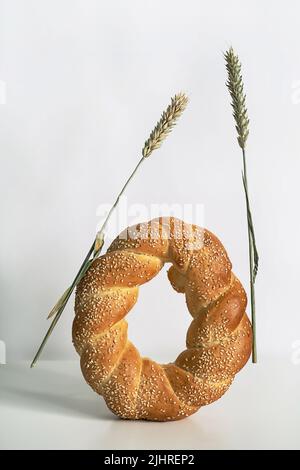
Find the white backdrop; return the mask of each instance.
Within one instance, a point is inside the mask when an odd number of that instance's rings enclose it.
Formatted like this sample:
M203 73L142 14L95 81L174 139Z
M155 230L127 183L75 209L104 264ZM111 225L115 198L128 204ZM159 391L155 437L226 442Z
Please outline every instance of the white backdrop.
M297 243L300 235L299 213L300 131L300 79L299 38L300 4L296 1L208 1L146 0L74 1L2 0L0 15L0 71L2 102L0 106L1 192L1 314L0 337L7 344L7 362L32 357L48 325L45 318L52 305L72 279L94 236L99 219L97 214L100 204L112 202L129 172L137 162L144 141L172 95L181 89L189 95L190 103L178 126L163 146L144 165L127 192L127 204L143 204L150 210L151 204L203 204L206 226L222 240L232 260L235 272L247 287L248 263L244 200L241 179L241 157L236 141L228 94L224 84L226 77L222 53L232 44L242 60L251 123L248 150L249 183L261 262L257 283L257 317L259 360L271 355L291 360L296 341L300 340L300 313L296 295L298 291L300 254ZM162 272L159 277L141 289L139 302L128 317L131 337L142 353L159 360L174 358L184 345L185 332L190 320L183 297L175 293ZM70 336L73 303L72 299L49 342L43 358L75 358ZM112 223L109 227L107 241L117 235Z

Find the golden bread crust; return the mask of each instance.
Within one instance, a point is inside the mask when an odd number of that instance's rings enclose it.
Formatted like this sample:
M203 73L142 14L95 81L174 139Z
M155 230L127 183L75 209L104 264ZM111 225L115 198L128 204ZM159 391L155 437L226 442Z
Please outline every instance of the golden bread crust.
M230 386L236 373L245 365L251 353L252 335L251 325L245 311L247 300L243 287L231 270L231 263L221 242L209 231L171 217L158 219L126 229L113 241L106 254L95 260L77 287L75 303L75 316L72 333L74 346L81 357L81 370L88 384L105 399L108 406L115 414L126 419L142 419L163 421L181 419L192 414L200 408L220 398ZM142 358L133 344L128 340L126 316L137 300L139 286L153 278L167 262L172 264L167 274L175 291L185 293L187 306L193 318L187 333L186 348L172 364L161 365L148 358Z

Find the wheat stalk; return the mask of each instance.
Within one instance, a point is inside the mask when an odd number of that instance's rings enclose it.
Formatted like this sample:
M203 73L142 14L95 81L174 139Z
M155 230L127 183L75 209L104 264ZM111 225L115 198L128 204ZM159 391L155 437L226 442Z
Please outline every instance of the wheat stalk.
M171 98L171 103L162 114L160 119L154 129L151 133L149 138L145 143L142 152L142 156L123 186L107 215L102 226L98 232L80 268L71 285L66 290L49 313L48 318L54 317L48 330L30 366L33 367L37 361L57 323L64 310L67 303L73 291L93 262L100 255L104 242L104 235L107 224L122 195L144 160L149 157L154 150L159 148L164 140L173 128L177 120L184 110L187 104L188 99L182 92Z
M135 168L127 180L110 210L103 224L96 237L95 248L94 254L97 256L99 252L97 249L98 240L100 240L100 249L102 248L103 234L111 215L118 203L120 198L130 182L133 178L143 161L151 155L153 151L159 148L164 140L175 126L176 122L185 109L188 101L187 95L180 93L172 97L170 104L162 114L160 119L146 141L142 150L142 156Z
M159 148L164 140L168 135L187 106L188 100L187 96L183 93L179 93L172 98L170 104L167 108L162 114L160 119L151 133L149 137L146 141L142 150L142 154L145 158L149 157L154 150Z
M235 121L237 134L238 143L242 150L243 164L242 178L245 195L247 217L248 235L249 264L250 278L251 312L253 334L252 355L252 360L255 364L257 361L256 332L255 292L255 282L258 269L258 264L259 258L256 243L252 216L250 206L247 174L246 155L246 144L249 133L249 123L248 112L246 106L246 96L244 92L244 86L241 71L241 64L239 58L235 53L232 47L224 54L228 78L226 83L232 100L231 104L233 109L233 116Z

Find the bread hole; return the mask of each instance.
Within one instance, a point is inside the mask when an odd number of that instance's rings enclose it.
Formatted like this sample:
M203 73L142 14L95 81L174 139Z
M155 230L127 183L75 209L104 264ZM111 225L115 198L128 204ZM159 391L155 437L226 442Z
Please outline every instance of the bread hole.
M179 353L185 349L186 332L192 320L187 308L185 300L185 295L177 293L172 287L167 277L167 271L171 265L165 265L163 269L151 281L139 287L139 296L136 304L127 315L129 338L138 349L141 355L149 357L154 360L161 363L173 362Z

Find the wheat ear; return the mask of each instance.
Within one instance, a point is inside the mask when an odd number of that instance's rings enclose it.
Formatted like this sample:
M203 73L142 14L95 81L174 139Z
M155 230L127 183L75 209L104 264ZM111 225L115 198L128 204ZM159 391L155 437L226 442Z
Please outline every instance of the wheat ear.
M142 154L145 158L149 157L154 150L159 148L164 140L168 135L187 106L188 100L187 96L183 93L179 93L172 98L170 104L167 108L162 114L160 119L151 133L149 137L146 141L142 150Z
M244 92L244 87L241 72L241 64L238 57L234 52L232 46L225 54L226 67L228 75L228 79L226 83L232 100L233 116L235 120L237 133L238 135L237 139L240 147L244 150L249 133L249 120L246 105L246 96Z

